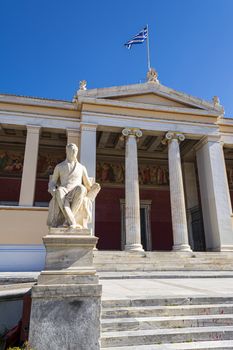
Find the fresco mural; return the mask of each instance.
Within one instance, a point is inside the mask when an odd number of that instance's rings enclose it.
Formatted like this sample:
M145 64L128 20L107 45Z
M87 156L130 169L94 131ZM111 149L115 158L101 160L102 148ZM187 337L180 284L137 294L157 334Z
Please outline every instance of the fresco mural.
M4 151L0 149L0 177L14 177L19 178L22 176L24 156L24 149L18 149L14 149L4 150ZM43 148L39 150L37 172L37 178L46 179L52 174L54 169L55 165L62 161L65 157L65 153L64 149L53 149Z
M139 166L139 181L140 185L151 186L151 185L156 186L169 186L169 176L168 167L164 165L158 164L143 164ZM96 170L96 176L97 182L100 182L102 184L108 184L123 185L124 183L125 174L124 163L116 162L101 161L97 161Z
M10 150L4 151L0 149L0 176L3 177L21 177L22 172L23 168L24 152L24 150Z
M59 148L54 149L50 148L41 148L39 151L38 159L37 172L37 178L44 179L48 179L50 175L52 175L55 166L66 158L64 148L59 149Z

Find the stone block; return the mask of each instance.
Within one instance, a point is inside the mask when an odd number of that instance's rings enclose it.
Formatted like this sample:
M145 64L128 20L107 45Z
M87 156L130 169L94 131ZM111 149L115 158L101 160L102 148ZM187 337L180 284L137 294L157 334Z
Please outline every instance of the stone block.
M73 350L100 350L100 325L101 303L102 287L99 283L95 268L93 266L93 251L98 239L90 234L89 230L58 228L52 228L49 232L43 239L46 250L46 257L45 270L41 272L38 278L38 284L32 288L32 306L30 323L29 341L34 350L52 350L56 349Z
M30 324L30 335L29 337L31 346L36 350L52 350L56 349L83 350L98 350L100 347L99 341L100 335L100 320L101 298L101 285L95 286L89 285L85 288L77 288L68 286L57 286L53 289L43 286L33 287L32 296L32 308Z

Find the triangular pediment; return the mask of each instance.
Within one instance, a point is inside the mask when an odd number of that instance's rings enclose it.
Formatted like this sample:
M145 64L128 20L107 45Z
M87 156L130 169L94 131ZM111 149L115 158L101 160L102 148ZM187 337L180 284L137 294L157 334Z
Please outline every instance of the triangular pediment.
M187 108L191 106L190 105L180 102L167 98L158 95L154 93L146 93L142 94L138 94L125 96L109 97L108 99L111 99L121 101L136 103L141 103L146 104L163 106ZM199 108L195 106L191 108Z
M159 83L151 83L147 83L130 85L96 89L78 91L78 98L93 98L96 100L108 100L108 105L111 100L115 103L129 104L135 106L143 105L157 106L167 108L185 108L196 109L215 112L222 114L224 112L223 108L219 104L215 104L211 101L207 101L169 88Z

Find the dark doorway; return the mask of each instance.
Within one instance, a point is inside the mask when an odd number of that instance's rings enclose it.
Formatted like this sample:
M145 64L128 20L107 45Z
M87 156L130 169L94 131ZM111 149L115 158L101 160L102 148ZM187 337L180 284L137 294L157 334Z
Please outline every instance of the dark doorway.
M203 222L202 217L201 211L199 207L196 207L191 209L191 216L192 230L193 246L193 250L196 251L205 251L206 249L205 239Z
M143 248L146 252L148 249L147 239L146 224L146 208L140 208L140 216L141 232L141 243L143 247Z

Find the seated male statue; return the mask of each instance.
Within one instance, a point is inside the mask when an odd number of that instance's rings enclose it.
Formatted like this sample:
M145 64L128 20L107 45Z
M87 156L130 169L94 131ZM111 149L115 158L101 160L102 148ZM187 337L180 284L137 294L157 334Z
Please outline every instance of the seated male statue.
M49 211L47 223L48 227L54 227L67 226L73 228L87 228L88 222L91 222L92 216L92 203L94 200L100 189L100 185L96 183L92 184L91 180L88 176L86 168L77 161L78 148L75 144L71 143L66 146L66 160L60 163L55 167L54 172L49 182L49 186L48 190L53 197L49 205Z

